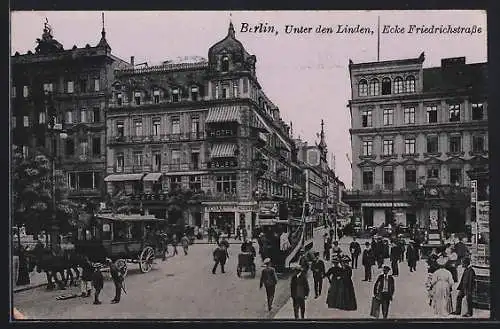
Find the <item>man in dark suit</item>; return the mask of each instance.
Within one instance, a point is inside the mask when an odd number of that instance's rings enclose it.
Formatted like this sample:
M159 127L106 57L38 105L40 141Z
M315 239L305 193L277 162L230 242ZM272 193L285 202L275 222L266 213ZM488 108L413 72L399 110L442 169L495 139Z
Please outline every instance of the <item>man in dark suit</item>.
M227 260L229 256L228 253L227 249L221 242L216 248L213 252L213 256L215 264L212 270L212 274L216 274L216 270L219 264L220 264L222 274L226 272L225 271L224 267Z
M264 261L265 267L262 271L260 281L260 288L265 285L268 307L268 311L271 311L274 298L275 290L276 285L278 280L275 269L271 265L271 259L267 257Z
M357 242L355 237L353 237L353 241L350 244L349 251L350 249L351 257L351 268L356 269L357 269L358 260L359 256L361 253L361 247L359 243Z
M314 284L315 298L317 298L321 295L322 289L322 285L323 281L326 271L324 262L320 259L319 254L319 252L315 252L315 257L311 265L311 268L313 275Z
M299 319L299 309L300 311L300 317L304 320L305 310L305 300L309 293L309 288L306 271L305 273L300 265L296 267L296 271L295 275L291 278L291 297L293 302L293 306L295 319Z
M399 274L399 265L398 265L400 258L400 247L395 243L397 242L393 242L390 251L390 258L392 270L392 273L394 276L398 276Z
M406 256L409 267L410 268L410 272L416 271L416 267L419 256L419 254L418 250L415 245L415 241L410 239L410 243L407 249Z
M467 312L462 316L466 317L470 317L473 315L472 294L475 288L476 283L475 280L475 272L470 263L470 258L464 258L463 265L465 269L462 275L461 280L457 288L459 291L457 298L456 307L456 311L451 314L457 315L461 315L461 311L462 301L465 296L467 305Z
M362 265L364 266L365 272L365 277L363 281L367 281L371 282L372 278L372 267L375 263L375 257L373 251L371 247L370 242L366 242L365 245L366 247L362 255Z
M394 283L394 278L388 272L392 269L388 266L386 264L383 268L383 274L379 275L375 283L374 288L373 294L380 302L382 310L383 318L386 319L388 315L389 305L393 298L395 288Z

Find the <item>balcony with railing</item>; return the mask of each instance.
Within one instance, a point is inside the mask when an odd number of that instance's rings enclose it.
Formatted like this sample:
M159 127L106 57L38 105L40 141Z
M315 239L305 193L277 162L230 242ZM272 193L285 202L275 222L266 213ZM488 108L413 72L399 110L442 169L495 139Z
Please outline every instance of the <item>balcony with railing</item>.
M107 137L107 143L110 145L133 144L134 143L147 143L170 142L196 141L205 139L205 132L190 132L186 133L167 134L155 135L134 135L120 136L116 135Z

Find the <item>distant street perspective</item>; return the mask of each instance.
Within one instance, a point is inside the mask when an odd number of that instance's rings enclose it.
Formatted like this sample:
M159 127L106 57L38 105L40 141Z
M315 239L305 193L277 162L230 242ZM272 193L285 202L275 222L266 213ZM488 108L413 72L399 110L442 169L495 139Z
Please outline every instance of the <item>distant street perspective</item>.
M10 256L11 320L116 319L437 319L489 319L491 305L490 248L488 116L485 12L447 13L448 20L470 20L474 25L456 31L472 31L464 45L445 35L457 29L432 26L433 34L420 39L404 33L380 33L396 19L420 22L421 18L442 22L444 16L411 13L331 12L204 12L14 12L10 78L11 176ZM367 24L341 24L335 29L325 23L348 18ZM259 19L269 14L269 23L251 25L247 17ZM377 48L367 49L367 37ZM304 26L286 24L303 20Z

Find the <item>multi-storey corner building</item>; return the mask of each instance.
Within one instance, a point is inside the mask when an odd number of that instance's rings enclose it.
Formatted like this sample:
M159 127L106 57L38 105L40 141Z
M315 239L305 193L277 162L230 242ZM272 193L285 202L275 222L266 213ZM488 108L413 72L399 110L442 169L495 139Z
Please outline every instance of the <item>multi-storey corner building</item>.
M363 226L378 226L393 220L406 225L452 232L465 232L471 220L468 170L487 165L488 156L487 103L486 95L487 63L466 64L464 57L442 59L440 67L423 68L424 56L423 52L418 58L354 64L350 61L349 68L351 79L352 98L349 102L351 117L351 130L353 190L345 193L344 200L351 205L357 216L362 218Z
M200 209L192 210L186 223L199 226L237 227L243 225L250 231L258 222L257 196L287 200L292 198L294 189L300 188L300 174L294 161L294 145L290 137L289 128L281 119L279 109L267 97L257 79L255 70L256 56L250 55L236 38L232 22L226 37L212 46L208 51L208 59L189 63L166 63L157 66L116 70L107 119L107 191L112 194L121 193L133 195L133 201L141 206L144 211L164 218L168 215L164 194L176 186L205 192L205 199Z
M102 182L106 169L106 133L105 129L106 111L110 94L109 89L115 69L128 67L128 63L111 54L111 48L107 42L104 27L100 41L94 46L87 45L81 48L74 46L70 49L64 49L63 45L53 38L50 26L46 22L42 37L38 42L35 52L29 51L25 54L15 53L11 58L11 102L13 138L13 144L27 156L35 148L42 148L57 161L57 170L62 170L67 176L70 197L81 199L94 198L102 199L103 186ZM67 139L60 139L59 131L65 131ZM47 130L54 124L55 130Z

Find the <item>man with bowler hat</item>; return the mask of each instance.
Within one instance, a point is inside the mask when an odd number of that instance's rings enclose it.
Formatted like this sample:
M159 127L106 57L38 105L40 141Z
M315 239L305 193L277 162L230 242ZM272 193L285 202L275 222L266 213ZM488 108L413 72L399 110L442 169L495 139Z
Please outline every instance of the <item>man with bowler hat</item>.
M311 268L313 275L314 284L315 298L317 298L321 295L322 289L322 285L323 281L326 271L324 262L320 258L320 253L315 251L314 255L315 257L311 265Z

